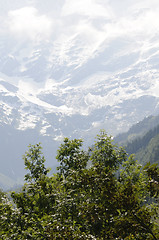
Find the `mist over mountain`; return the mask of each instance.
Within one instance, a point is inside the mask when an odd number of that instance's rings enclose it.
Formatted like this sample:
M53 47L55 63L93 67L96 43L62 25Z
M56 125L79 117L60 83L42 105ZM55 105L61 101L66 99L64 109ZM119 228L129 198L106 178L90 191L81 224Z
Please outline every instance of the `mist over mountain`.
M36 0L22 1L18 0L14 1L9 0L5 1L0 0L0 100L1 168L0 172L5 175L17 178L24 174L22 156L27 149L27 145L42 142L44 152L48 152L47 165L52 166L57 164L55 158L57 148L64 137L79 138L84 138L87 144L92 144L92 139L103 127L110 134L114 135L127 130L133 124L147 116L159 114L159 40L159 24L158 17L159 4L156 0L148 1L124 1L120 2L116 0L107 1L89 0L83 0L78 2L71 0L48 1Z

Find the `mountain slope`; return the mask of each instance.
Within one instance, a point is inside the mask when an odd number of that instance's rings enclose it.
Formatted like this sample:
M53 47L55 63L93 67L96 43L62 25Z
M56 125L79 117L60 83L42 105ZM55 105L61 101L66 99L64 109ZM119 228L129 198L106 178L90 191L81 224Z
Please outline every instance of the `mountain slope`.
M159 116L151 116L147 118L146 118L142 121L132 126L128 132L121 134L115 138L115 141L119 143L124 146L125 146L125 149L128 154L135 154L136 158L140 163L144 165L148 162L155 163L159 163Z
M134 140L134 139L139 137L140 138L144 136L150 129L151 132L153 128L157 127L157 126L159 123L159 115L155 116L150 116L146 117L141 121L131 126L129 130L126 132L121 133L119 134L115 137L115 141L121 144L123 143L125 144Z
M56 165L55 155L58 147L64 136L75 138L84 138L87 144L92 144L92 139L103 127L110 134L115 135L123 130L127 130L134 123L151 114L157 114L159 111L158 99L156 91L159 85L157 81L152 82L152 77L142 80L140 72L141 68L141 62L135 61L130 54L131 61L127 62L127 56L123 55L122 62L120 56L112 57L109 60L114 67L108 72L110 65L107 63L103 65L106 57L106 53L102 52L87 60L87 63L76 68L65 69L72 72L65 75L65 71L60 70L62 75L57 79L52 79L50 74L57 73L55 69L51 71L45 68L45 66L53 63L48 62L49 56L45 57L46 64L39 65L39 56L34 59L34 64L28 59L28 68L30 72L26 71L22 76L17 67L21 62L20 58L19 64L13 67L15 72L7 73L7 69L11 69L10 65L6 65L5 72L1 73L0 88L0 106L1 110L0 115L0 129L3 134L1 140L1 150L2 162L6 162L5 168L1 168L1 173L8 176L12 176L11 172L16 172L15 176L18 178L24 175L23 164L19 164L19 160L24 153L28 144L33 144L39 142L39 137L42 144L46 141L48 146L53 146L49 151L49 155L53 155L53 158L49 157L47 161L48 166ZM41 75L41 69L49 74L49 78L42 77L44 81L33 74L36 72ZM14 138L20 147L23 140L23 147L16 148L11 139ZM155 66L156 72L150 70L153 75L153 79L157 78L157 66ZM116 61L120 61L120 66L116 66ZM40 71L34 69L36 63ZM11 128L12 138L8 134ZM23 45L21 50L17 49L18 52L25 48ZM128 66L123 65L126 61ZM15 150L13 152L12 144Z
M94 137L100 129L104 129L113 136L126 131L135 123L150 115L159 115L159 44L158 40L159 31L157 7L151 0L151 4L143 2L139 5L135 0L128 4L124 1L120 4L115 1L80 1L76 4L72 0L65 1L61 0L57 2L48 0L46 5L42 0L23 1L17 0L13 2L8 1L1 1L0 42L0 122L1 144L0 148L1 154L1 168L0 172L4 175L10 176L15 180L24 175L23 163L19 162L26 149L28 144L34 144L41 141L45 154L48 149L47 165L52 166L57 164L55 157L57 149L64 137L77 138L83 138L86 145L91 145Z

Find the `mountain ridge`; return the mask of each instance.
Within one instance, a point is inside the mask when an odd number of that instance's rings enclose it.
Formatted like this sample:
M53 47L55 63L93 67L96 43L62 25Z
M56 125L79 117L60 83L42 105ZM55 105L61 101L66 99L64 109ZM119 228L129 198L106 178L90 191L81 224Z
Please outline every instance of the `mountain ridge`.
M28 144L41 141L50 151L47 164L51 166L57 163L51 155L55 156L57 147L65 137L74 138L82 138L87 145L91 145L94 137L101 129L105 129L107 133L114 136L129 129L135 123L150 115L159 115L159 61L158 23L151 15L153 9L147 2L140 6L133 2L128 6L125 1L121 4L110 1L109 3L100 1L79 2L79 8L70 1L47 1L47 6L40 0L24 1L16 0L13 4L9 1L1 4L0 41L0 130L3 134L1 141L1 162L7 161L7 166L13 166L10 172L23 172L22 167L16 170L18 160L23 155ZM11 138L20 145L23 138L26 138L25 143L19 150L15 143L15 151L9 142ZM155 4L154 16L158 17ZM10 152L6 158L6 151ZM7 134L11 132L12 138ZM123 12L121 5L125 7ZM119 14L118 8L121 10Z

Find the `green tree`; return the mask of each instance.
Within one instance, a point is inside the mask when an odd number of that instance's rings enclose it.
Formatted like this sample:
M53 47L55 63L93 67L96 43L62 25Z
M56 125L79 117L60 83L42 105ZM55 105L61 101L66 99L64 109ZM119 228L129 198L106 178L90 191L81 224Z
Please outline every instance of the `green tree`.
M126 152L121 148L113 144L112 138L107 136L104 131L101 131L100 135L98 135L95 144L88 154L82 152L86 156L81 158L81 150L78 148L82 146L80 140L78 147L74 143L73 141L66 139L58 152L57 158L60 160L60 175L61 177L63 172L63 178L61 178L61 184L63 187L63 204L60 202L62 218L70 224L76 223L76 226L80 226L80 230L86 232L99 239L129 239L130 236L136 239L157 239L156 234L155 225L152 221L152 218L155 214L154 208L147 203L146 200L149 196L149 192L147 188L147 176L143 171L140 165L139 166L132 156L128 158ZM89 168L85 165L83 167L76 168L76 162L81 163L82 167L82 159L86 159L91 161L91 167Z
M71 171L79 171L84 168L86 168L88 160L88 155L85 151L81 150L82 144L83 141L80 139L69 140L68 138L65 138L63 143L58 150L56 159L57 159L60 164L60 165L58 168L59 172L65 177L67 177Z
M42 156L41 148L42 150L42 148L40 144L41 143L34 145L29 145L29 149L23 157L25 166L25 169L29 170L29 173L25 175L25 180L31 182L33 182L39 180L45 176L46 176L49 171L49 169L46 169L45 165L44 164L46 160L45 160L44 156Z
M146 172L148 176L148 189L151 195L151 197L154 197L159 204L159 167L157 163L155 164L153 164L147 163L145 167L144 168L144 169Z
M55 213L54 207L55 203L55 187L54 183L56 182L56 177L53 176L48 178L47 173L50 171L44 166L45 159L41 151L41 147L40 143L35 145L30 145L29 149L23 157L25 165L25 167L28 172L25 176L26 182L19 193L12 192L11 196L16 207L17 213L16 220L14 224L15 230L12 235L12 239L48 239L49 234L47 229L49 223L50 215Z
M85 240L94 239L99 240L110 239L140 240L144 239L155 240L159 239L158 206L158 166L149 165L144 169L135 161L134 156L128 157L124 149L114 144L112 138L108 136L103 130L97 137L93 147L85 151L82 148L82 140L75 139L70 141L67 137L58 149L57 158L59 162L58 173L52 176L48 176L49 171L45 166L45 159L41 152L41 144L30 146L24 157L25 166L28 171L25 177L25 183L20 192L11 194L13 203L11 204L3 193L0 194L0 210L1 216L0 220L1 228L0 232L3 240L12 239L43 239L76 240L81 239Z

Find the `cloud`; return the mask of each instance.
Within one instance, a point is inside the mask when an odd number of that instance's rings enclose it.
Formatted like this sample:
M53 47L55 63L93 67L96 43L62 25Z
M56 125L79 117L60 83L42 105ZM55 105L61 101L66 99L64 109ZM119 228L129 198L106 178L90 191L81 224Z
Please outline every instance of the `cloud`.
M159 18L158 13L159 5L158 1L154 0L149 1L145 0L124 0L120 1L116 0L83 0L77 1L71 0L67 0L59 7L57 13L54 8L50 9L48 15L46 9L42 10L40 4L39 8L31 7L25 7L15 10L9 11L8 15L9 17L9 29L14 36L24 39L36 41L39 40L50 39L57 42L60 38L67 41L75 35L80 35L85 42L86 46L89 46L90 42L94 42L97 47L105 38L109 43L113 38L120 37L125 37L125 36L134 38L139 36L142 37L150 35L157 32L159 28ZM57 9L57 4L54 5Z
M144 11L142 11L142 10L133 15L121 18L119 22L116 21L115 26L115 27L118 32L120 36L121 33L121 36L126 37L126 35L129 39L132 38L137 41L140 39L140 40L145 41L145 37L152 38L153 36L154 35L158 33L159 29L159 18L158 13L154 10L148 9L144 9Z
M111 18L112 16L112 12L110 8L109 9L109 5L107 5L106 9L103 4L99 3L95 0L82 0L78 1L70 0L66 0L64 7L63 5L62 15L65 16L76 14L87 16L92 18L101 16L99 17Z
M51 20L45 15L39 15L37 9L33 7L26 7L15 10L11 11L10 10L8 14L9 18L8 25L9 23L9 30L17 37L23 38L29 40L36 40L48 38L51 32L52 24Z
M159 2L156 0L121 0L82 0L78 1L72 0L61 0L60 2L48 0L48 1L44 9L44 1L32 0L32 8L31 6L20 8L8 11L9 20L8 22L9 30L14 36L20 39L30 40L34 43L38 42L41 40L49 40L53 43L50 47L51 56L50 57L55 64L66 64L69 66L77 63L77 65L82 64L105 48L112 48L114 38L117 45L118 39L125 39L126 45L126 51L131 52L132 48L136 49L136 46L141 47L142 43L150 40L153 36L158 34L159 30L159 17L158 13L159 9Z
M130 1L124 0L119 2L118 0L112 0L105 4L105 8L107 4L111 10L112 14L112 18L109 19L109 21L103 21L101 29L103 33L102 38L105 34L105 39L109 44L114 39L118 39L122 38L131 42L143 42L148 41L156 35L158 35L159 29L159 17L158 13L159 9L159 2L154 0L150 1L146 1L140 0L136 1L128 0ZM95 27L98 28L99 24Z
M120 1L116 0L109 0L104 1L100 0L84 0L78 1L70 0L66 0L61 13L62 21L65 21L69 24L65 26L65 34L68 29L71 30L68 34L81 34L84 36L89 36L90 32L90 39L88 38L86 40L95 42L97 40L99 43L99 38L101 38L101 43L104 39L108 42L117 37L132 39L138 41L140 37L140 39L144 41L146 37L150 37L158 32L159 28L159 17L158 13L159 7L159 3L155 0L150 1L144 0L124 0Z

